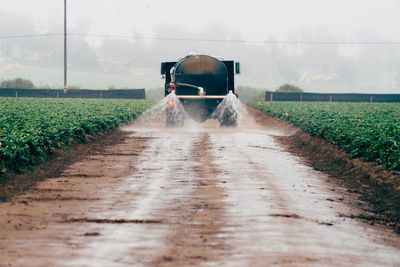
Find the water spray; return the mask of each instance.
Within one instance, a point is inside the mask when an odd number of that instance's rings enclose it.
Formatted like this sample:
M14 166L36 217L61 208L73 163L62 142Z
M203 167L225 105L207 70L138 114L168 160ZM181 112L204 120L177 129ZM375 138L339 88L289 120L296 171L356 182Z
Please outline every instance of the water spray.
M212 118L217 119L219 122L220 126L225 127L235 127L237 126L238 116L238 110L240 103L239 99L236 96L232 91L229 91L229 92L225 97L221 103L217 106L216 110L212 113Z
M172 92L162 99L156 106L149 110L145 112L141 118L141 120L157 119L162 113L165 113L166 119L166 126L170 127L179 126L183 126L185 119L189 118L188 114L186 113L182 104L178 97L176 96L175 91L170 91Z

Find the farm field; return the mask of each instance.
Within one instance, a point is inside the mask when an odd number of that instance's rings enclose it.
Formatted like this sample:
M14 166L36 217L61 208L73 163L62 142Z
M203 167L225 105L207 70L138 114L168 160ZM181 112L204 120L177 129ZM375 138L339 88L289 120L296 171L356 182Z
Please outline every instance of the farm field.
M146 108L154 103L146 101L46 99L13 99L2 103L2 111L6 106L8 122L17 121L12 127L3 120L3 129L27 141L33 132L38 138L46 132L48 139L40 139L44 147L50 140L55 147L67 142L86 142L89 134L105 130L113 141L88 142L82 151L69 151L77 158L66 163L54 156L44 164L62 164L61 170L37 180L26 190L19 191L10 198L0 199L0 266L153 266L267 266L271 265L286 266L396 266L400 264L400 243L395 228L366 223L362 216L374 215L373 207L336 180L304 162L304 157L292 153L279 142L279 138L289 138L298 134L300 130L250 107L239 109L238 128L221 128L216 120L211 119L201 124L189 119L180 128L167 128L162 114L147 113L151 116L125 124L114 131L108 131L122 122L136 118ZM30 172L18 175L18 179L32 179ZM10 128L19 128L31 131L13 132ZM24 148L36 144L31 141Z
M8 98L0 98L0 171L20 171L46 159L54 149L60 148L72 142L84 143L89 135L96 134L114 129L122 123L130 122L151 106L153 102L134 100L62 99Z
M400 170L400 104L374 103L315 103L305 102L301 103L295 102L253 102L252 106L262 111L266 114L292 123L296 126L316 137L319 137L333 144L337 145L353 157L361 157L369 161L374 161L384 166L390 170Z

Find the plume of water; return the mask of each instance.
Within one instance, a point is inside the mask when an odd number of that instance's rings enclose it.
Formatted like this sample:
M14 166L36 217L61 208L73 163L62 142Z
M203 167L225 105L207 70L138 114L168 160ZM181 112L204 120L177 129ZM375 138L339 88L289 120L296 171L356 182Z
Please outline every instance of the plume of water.
M238 111L241 106L239 100L236 96L236 95L231 92L233 91L229 91L229 92L225 97L222 102L218 105L215 111L213 112L212 117L213 118L218 120L220 124L220 126L227 127L235 127L237 126L238 116Z
M175 126L183 125L183 121L189 117L184 108L181 102L175 94L176 93L172 92L166 96L160 101L154 107L147 111L143 113L140 119L143 121L147 120L158 119L163 113L167 113L166 116L167 123L168 125L168 120L173 122Z

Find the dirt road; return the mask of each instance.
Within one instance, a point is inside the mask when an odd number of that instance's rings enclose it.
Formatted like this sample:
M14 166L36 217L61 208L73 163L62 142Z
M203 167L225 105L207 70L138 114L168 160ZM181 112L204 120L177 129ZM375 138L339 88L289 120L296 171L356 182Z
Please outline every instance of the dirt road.
M302 159L287 152L275 142L273 136L291 134L296 130L276 125L256 125L247 114L241 117L238 129L219 129L213 121L199 126L193 122L181 129L173 129L135 124L123 128L130 134L122 143L105 149L104 153L87 155L86 159L69 166L62 176L41 182L33 189L7 203L0 203L0 266L186 266L190 265L213 266L267 266L275 264L281 266L400 266L400 238L387 229L366 224L348 217L363 211L369 206L333 183L327 176L304 165Z

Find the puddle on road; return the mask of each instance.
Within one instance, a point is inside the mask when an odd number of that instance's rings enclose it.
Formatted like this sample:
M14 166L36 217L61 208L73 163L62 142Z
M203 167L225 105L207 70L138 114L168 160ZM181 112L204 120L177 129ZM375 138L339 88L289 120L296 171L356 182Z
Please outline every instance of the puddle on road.
M289 218L298 219L302 218L302 217L296 214L268 214L268 216L276 217L280 217Z
M109 224L126 224L124 223L133 224L158 224L165 223L161 220L147 219L103 219L83 218L70 218L64 221L66 223L83 222L88 223Z

